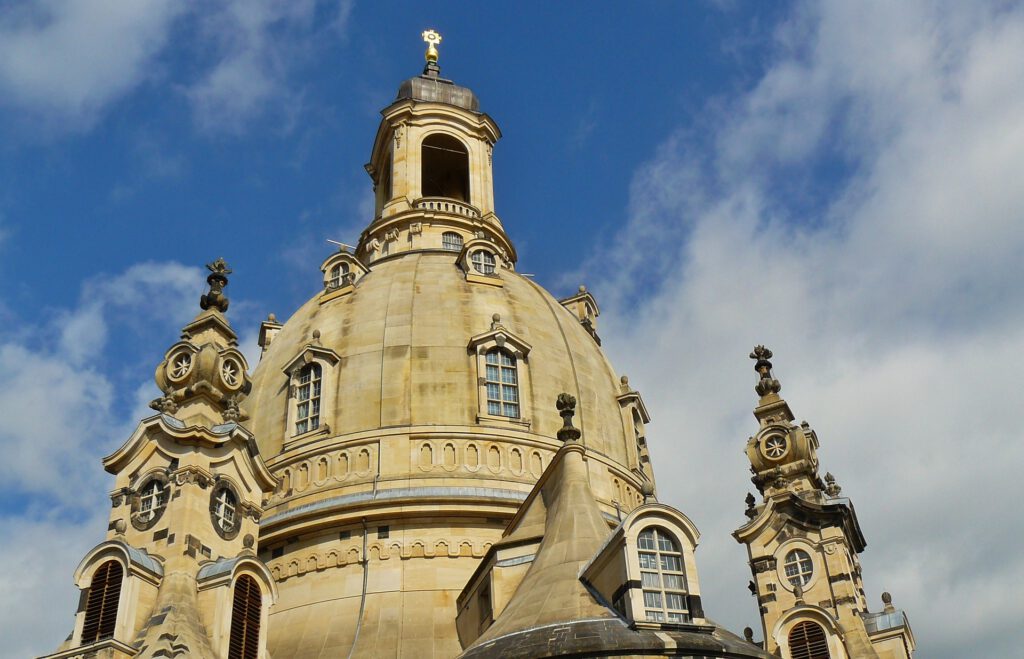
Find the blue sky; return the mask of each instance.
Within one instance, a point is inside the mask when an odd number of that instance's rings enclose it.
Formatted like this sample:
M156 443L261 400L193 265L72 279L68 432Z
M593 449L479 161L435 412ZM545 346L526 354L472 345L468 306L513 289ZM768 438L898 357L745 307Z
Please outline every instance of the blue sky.
M71 571L106 526L106 479L98 460L122 443L155 395L151 371L196 308L204 262L223 255L233 266L231 319L248 347L267 311L283 318L316 291L328 238L352 242L369 219L370 181L363 170L380 115L402 81L422 69L422 29L440 30L442 73L473 89L504 132L494 157L497 211L520 251L519 267L559 296L585 281L602 305L601 332L612 361L640 389L654 418L650 433L662 499L689 514L704 533L698 560L708 613L736 630L755 621L744 551L731 539L749 483L741 447L751 432L754 376L746 355L754 343L769 343L790 405L819 430L822 461L856 503L870 547L863 557L869 599L887 588L908 611L924 655L953 658L973 653L981 636L989 656L1008 656L1024 607L1012 586L1024 580L1024 560L1016 555L1015 469L1024 461L1015 411L1024 408L1018 373L1024 340L1021 250L1024 246L1024 12L1018 3L629 3L530 3L124 2L0 2L0 322L0 448L0 546L19 568L0 576L0 632L12 656L49 651L65 636L74 606ZM970 602L968 640L942 623L935 601Z

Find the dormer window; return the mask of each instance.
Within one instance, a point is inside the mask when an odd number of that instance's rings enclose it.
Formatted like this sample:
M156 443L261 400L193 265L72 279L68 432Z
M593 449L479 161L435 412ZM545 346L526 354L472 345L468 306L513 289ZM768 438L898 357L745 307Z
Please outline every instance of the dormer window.
M303 367L299 373L295 399L296 403L295 435L300 435L319 428L320 424L320 415L322 387L322 370L319 364L311 363Z
M515 418L520 416L518 377L516 358L510 353L503 349L497 348L487 352L485 360L486 367L487 414Z
M637 543L643 601L647 620L657 622L685 622L689 620L689 612L687 606L687 588L683 557L679 543L668 531L660 527L651 527L639 532Z
M421 188L423 197L443 197L469 203L469 156L465 145L453 136L441 133L434 133L426 137L421 144Z
M450 232L444 232L442 236L442 246L444 250L457 252L461 251L463 244L463 238L459 233L448 231Z
M496 267L496 260L494 254L483 249L472 252L471 262L474 269L478 272L485 275L494 275Z
M341 286L346 275L350 272L350 266L346 263L342 262L337 264L332 267L327 283L327 289L332 290L338 288Z

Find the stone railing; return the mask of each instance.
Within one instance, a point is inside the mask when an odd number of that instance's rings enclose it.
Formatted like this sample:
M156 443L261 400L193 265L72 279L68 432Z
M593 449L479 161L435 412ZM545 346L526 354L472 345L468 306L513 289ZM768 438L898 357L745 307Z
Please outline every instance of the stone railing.
M463 202L454 199L442 197L426 197L416 200L413 205L415 209L448 213L473 218L479 218L480 214L479 210L473 206Z

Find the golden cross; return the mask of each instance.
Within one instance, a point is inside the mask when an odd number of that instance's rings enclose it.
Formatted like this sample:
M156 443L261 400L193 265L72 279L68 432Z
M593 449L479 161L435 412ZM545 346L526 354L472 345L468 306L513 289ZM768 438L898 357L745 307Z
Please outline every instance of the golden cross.
M442 36L433 29L429 29L422 32L423 41L429 45L425 57L428 62L437 62L438 58L438 52L436 47L442 40Z

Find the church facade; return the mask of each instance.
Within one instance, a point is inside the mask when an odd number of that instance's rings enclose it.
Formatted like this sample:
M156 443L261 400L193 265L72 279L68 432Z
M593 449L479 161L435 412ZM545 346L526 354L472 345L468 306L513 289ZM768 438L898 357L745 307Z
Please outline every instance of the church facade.
M367 168L376 196L375 215L354 246L342 245L322 263L323 286L283 324L271 314L259 329L260 361L251 373L226 314L229 267L221 259L212 263L200 311L155 369L161 394L129 440L103 462L115 479L107 538L84 557L73 577L82 594L70 636L51 657L228 657L233 658L646 656L906 659L915 645L907 617L886 599L884 611L868 613L857 556L866 546L853 507L830 475L818 477L817 438L810 426L794 424L765 348L755 348L758 428L746 447L760 498L748 497L747 520L733 535L749 550L752 591L763 623L761 640L723 630L703 608L695 552L701 534L683 512L659 501L645 430L651 418L640 394L608 363L597 332L598 302L585 288L561 300L517 272L517 251L495 211L491 161L500 131L471 90L442 77L437 61L440 36L430 30L424 73L402 83L394 102L384 109Z

